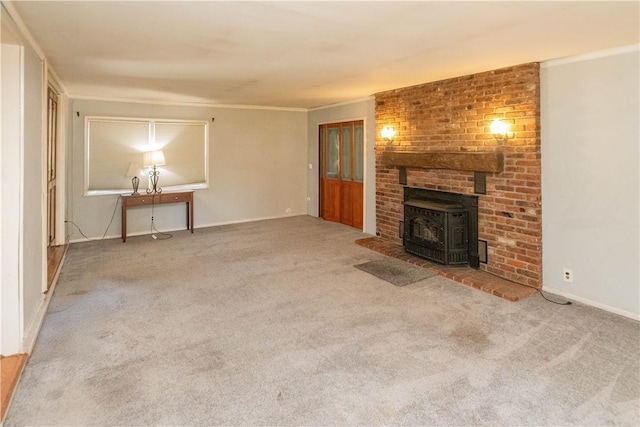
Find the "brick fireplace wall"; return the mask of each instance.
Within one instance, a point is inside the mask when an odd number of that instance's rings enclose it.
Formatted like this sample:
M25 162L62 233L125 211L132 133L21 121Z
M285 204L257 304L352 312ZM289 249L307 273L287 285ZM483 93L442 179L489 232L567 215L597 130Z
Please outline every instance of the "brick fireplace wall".
M504 171L497 173L486 173L486 194L479 195L479 239L487 241L488 261L479 268L510 280L539 288L542 286L542 251L541 182L539 64L532 63L379 93L375 95L376 138L376 200L377 232L381 237L401 242L398 236L398 225L403 217L403 187L399 182L398 168L383 165L381 158L383 151L448 152L470 152L501 151L504 155ZM470 171L416 168L407 168L407 186L474 195L474 173ZM490 123L497 118L507 123L514 134L504 143L498 143L490 133ZM393 126L397 132L395 138L390 144L381 138L380 133L384 126Z

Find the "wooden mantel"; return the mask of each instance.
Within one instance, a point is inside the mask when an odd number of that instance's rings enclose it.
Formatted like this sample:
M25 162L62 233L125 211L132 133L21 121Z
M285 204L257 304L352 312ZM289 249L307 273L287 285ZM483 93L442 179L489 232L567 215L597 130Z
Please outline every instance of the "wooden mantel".
M382 154L382 164L386 167L407 167L431 169L443 169L486 172L494 172L498 173L503 171L504 163L504 155L500 152L412 152L384 151Z

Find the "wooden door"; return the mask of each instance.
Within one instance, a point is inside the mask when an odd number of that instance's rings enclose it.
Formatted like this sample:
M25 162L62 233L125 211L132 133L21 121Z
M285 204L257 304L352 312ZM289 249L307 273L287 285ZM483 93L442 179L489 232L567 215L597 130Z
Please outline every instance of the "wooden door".
M363 121L349 122L321 125L319 133L321 161L320 188L320 210L322 218L329 221L339 222L362 230L363 224L363 181L364 159L364 132Z
M48 246L54 245L56 236L56 165L57 160L56 156L57 150L57 95L50 86L48 92L47 117L47 187L48 194L47 201Z
M57 170L56 166L57 162L57 95L50 86L48 89L47 112L47 168L46 172L47 180L47 222L48 244L47 256L49 265L54 261L55 253L54 247L56 238L56 184ZM51 285L52 279L47 280L47 291Z

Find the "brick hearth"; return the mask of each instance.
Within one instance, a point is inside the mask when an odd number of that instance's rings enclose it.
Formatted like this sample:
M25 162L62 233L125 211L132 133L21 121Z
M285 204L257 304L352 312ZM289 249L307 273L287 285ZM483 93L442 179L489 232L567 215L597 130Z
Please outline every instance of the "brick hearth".
M414 256L405 252L402 246L385 239L376 237L371 237L356 240L357 244L382 254L389 256L426 268L436 271L439 275L471 287L500 297L510 301L517 301L537 293L537 289L512 282L495 276L489 273L466 267L446 267Z

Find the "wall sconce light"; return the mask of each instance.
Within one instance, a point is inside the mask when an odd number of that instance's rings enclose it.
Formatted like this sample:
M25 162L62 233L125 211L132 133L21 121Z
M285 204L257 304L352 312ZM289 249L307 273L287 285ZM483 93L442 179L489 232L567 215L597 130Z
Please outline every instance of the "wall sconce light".
M162 150L146 152L143 155L143 161L144 167L153 168L149 172L151 187L147 189L147 194L157 193L161 193L162 189L157 186L158 181L160 172L157 170L157 166L161 166L166 164L164 154Z
M494 119L490 126L490 131L498 143L505 143L509 138L514 136L514 134L509 135L509 125L505 123L498 119Z
M390 126L386 126L382 129L381 134L382 138L388 143L392 142L394 138L396 133L394 128Z

